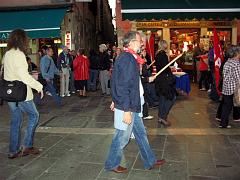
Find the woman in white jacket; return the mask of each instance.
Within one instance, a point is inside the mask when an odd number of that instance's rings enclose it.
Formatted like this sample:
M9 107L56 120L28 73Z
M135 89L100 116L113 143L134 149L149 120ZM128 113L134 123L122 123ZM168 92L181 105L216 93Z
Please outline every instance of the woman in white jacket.
M3 60L4 64L4 79L8 81L12 81L17 80L22 82L27 85L27 96L25 101L19 102L17 107L16 102L8 102L10 110L11 116L10 138L9 153L8 158L13 159L18 157L25 156L31 154L39 154L39 150L33 147L33 140L36 127L38 123L39 118L39 114L33 101L33 96L32 89L34 89L41 93L41 97L43 96L42 85L31 76L28 72L28 65L26 59L25 53L28 47L28 38L25 31L20 29L16 29L10 33L9 40L8 38L7 52L6 52ZM21 128L23 117L23 113L27 113L28 117L29 117L26 132L25 130L25 135L22 147L20 146L21 140Z

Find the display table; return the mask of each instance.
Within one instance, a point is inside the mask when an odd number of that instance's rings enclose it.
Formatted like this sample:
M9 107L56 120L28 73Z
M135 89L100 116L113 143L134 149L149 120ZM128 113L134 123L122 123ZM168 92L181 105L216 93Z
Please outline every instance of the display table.
M187 73L183 72L173 72L174 76L175 74L176 80L176 89L181 91L187 94L189 94L190 90L191 90L190 85L189 75Z

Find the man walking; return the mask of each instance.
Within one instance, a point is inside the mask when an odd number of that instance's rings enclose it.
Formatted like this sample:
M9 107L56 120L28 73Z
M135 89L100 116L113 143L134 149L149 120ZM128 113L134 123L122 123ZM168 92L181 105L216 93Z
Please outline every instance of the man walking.
M115 63L113 72L112 77L111 85L112 97L113 101L111 105L111 109L114 110L114 126L116 130L112 140L112 142L109 153L107 159L105 163L105 169L111 171L118 173L122 173L127 172L127 168L120 166L122 156L124 147L128 144L130 137L131 133L133 132L140 151L142 161L145 169L151 169L155 166L159 166L165 163L165 160L157 160L153 152L150 147L147 137L146 131L142 119L142 105L144 104L144 100L143 93L144 93L140 79L139 64L143 64L144 60L137 54L141 47L141 37L139 33L133 31L128 33L124 36L123 43L125 50L118 58Z
M54 99L57 105L61 106L61 98L56 94L56 90L53 84L54 74L59 75L60 73L58 69L56 67L52 58L53 53L53 49L49 47L46 50L46 55L42 57L40 63L40 67L41 73L43 77L46 81L47 82L46 89L50 92Z

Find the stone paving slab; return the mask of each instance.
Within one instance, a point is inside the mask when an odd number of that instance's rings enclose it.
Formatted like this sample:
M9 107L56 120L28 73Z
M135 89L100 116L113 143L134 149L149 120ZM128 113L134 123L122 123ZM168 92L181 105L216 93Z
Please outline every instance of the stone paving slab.
M148 112L156 118L144 121L149 137L149 142L155 153L158 158L164 158L168 161L164 166L150 170L144 170L140 155L135 140L131 140L125 150L122 165L129 168L129 172L125 174L119 174L104 171L104 164L109 148L114 131L113 126L113 113L108 109L112 99L100 96L98 93L89 93L89 97L85 98L80 98L75 95L62 99L65 105L61 108L57 108L49 95L45 97L43 104L38 107L40 114L40 120L35 139L35 145L43 150L39 156L28 156L12 160L7 159L9 135L9 111L6 104L0 108L0 180L12 179L65 180L69 180L73 179L80 180L142 180L225 180L240 180L240 123L230 121L233 129L217 129L218 124L215 120L215 116L217 104L210 101L205 92L197 92L194 86L190 96L179 96L177 101L169 115L172 125L170 128L165 128L157 122L157 109L150 109ZM24 120L23 127L27 124Z

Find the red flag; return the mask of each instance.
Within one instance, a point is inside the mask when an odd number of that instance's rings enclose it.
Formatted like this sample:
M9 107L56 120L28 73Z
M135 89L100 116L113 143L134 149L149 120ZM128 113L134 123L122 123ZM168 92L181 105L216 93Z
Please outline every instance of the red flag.
M223 59L223 54L221 46L219 42L218 36L216 30L215 26L213 29L214 37L214 54L215 70L215 74L216 88L219 95L220 95L220 93L217 87L218 87L220 79L220 69L222 62L224 58Z
M154 38L154 34L153 33L150 35L149 41L150 53L151 59L153 62L155 58L154 45L154 40L155 42Z

